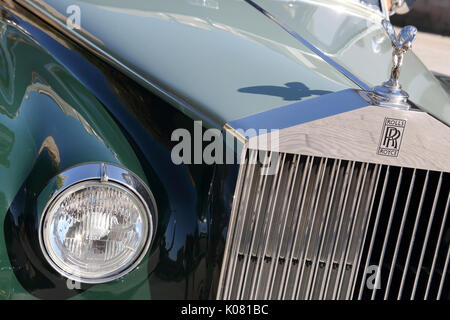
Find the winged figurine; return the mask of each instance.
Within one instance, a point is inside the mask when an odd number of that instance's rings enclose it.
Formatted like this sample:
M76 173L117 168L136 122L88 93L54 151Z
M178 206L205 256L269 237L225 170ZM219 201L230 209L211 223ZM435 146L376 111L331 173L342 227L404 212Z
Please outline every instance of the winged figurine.
M412 47L412 43L416 36L417 32L417 28L413 26L407 26L401 29L397 36L392 25L389 21L384 19L382 22L382 24L390 39L392 44L393 50L393 65L391 71L391 75L389 81L384 84L394 88L400 88L400 85L398 81L400 72L400 68L402 64L403 60L403 55Z

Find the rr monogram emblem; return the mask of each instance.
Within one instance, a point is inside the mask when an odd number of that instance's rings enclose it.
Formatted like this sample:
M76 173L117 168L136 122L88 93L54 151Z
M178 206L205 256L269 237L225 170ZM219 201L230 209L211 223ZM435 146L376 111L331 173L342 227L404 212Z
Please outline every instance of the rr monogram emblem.
M380 142L378 149L377 154L385 156L397 157L399 153L401 143L406 124L406 120L397 119L389 118L385 118L381 137Z

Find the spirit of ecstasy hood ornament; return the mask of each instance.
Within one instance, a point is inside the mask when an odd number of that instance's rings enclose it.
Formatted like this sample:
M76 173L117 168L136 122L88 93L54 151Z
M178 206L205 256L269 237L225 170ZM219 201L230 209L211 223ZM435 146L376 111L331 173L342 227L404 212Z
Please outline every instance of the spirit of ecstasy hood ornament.
M383 19L382 24L391 41L393 49L393 66L392 66L390 79L381 85L374 88L372 94L372 98L376 104L383 106L395 107L405 109L409 109L409 106L407 102L409 95L401 89L401 86L398 81L403 60L403 55L412 47L412 43L416 37L417 29L413 26L407 26L401 29L397 36L394 29L389 21Z

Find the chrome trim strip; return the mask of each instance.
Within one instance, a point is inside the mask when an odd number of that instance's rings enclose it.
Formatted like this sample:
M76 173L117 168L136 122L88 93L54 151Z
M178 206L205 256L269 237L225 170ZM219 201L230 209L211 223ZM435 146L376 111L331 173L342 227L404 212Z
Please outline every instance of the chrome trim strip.
M242 135L241 134L241 133L236 130L227 123L223 126L223 130L224 130L243 144L244 144L247 142L247 138Z
M239 119L227 123L225 128L241 129L245 131L249 129L254 129L256 135L259 130L282 129L335 115L349 111L351 111L368 106L368 102L362 98L356 90L348 89L298 102ZM250 138L253 136L248 136L244 138Z
M270 13L260 6L251 0L245 0L248 4L252 6L278 25L312 51L337 70L362 89L366 91L370 91L371 89L369 86L359 79L349 71L339 64L301 36L296 32L276 18Z

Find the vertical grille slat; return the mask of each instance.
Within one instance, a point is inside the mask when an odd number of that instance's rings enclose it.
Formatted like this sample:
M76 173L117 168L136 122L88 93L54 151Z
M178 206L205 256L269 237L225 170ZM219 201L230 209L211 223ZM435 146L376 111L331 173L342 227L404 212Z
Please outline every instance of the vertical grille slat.
M442 183L443 172L440 173L439 182L436 191L433 203L433 206L431 210L431 213L427 227L425 238L425 240L423 243L420 258L419 264L418 266L413 288L411 295L411 299L414 299L416 292L419 279L419 278L421 274L423 262L428 243L428 239L430 234L431 228L435 214L435 211L439 194L439 193Z
M305 185L309 184L310 175L311 171L311 161L314 159L311 157L306 157L306 160L304 162L301 183L299 186L299 190L297 200L294 207L293 214L295 214L294 220L295 222L292 227L290 231L290 235L286 250L286 265L283 269L282 274L280 290L278 296L279 299L286 297L287 288L287 284L289 277L290 271L293 266L294 261L293 257L293 253L299 232L300 221L301 217L298 213L303 205L303 201L305 194Z
M387 167L382 190L380 203L378 204L378 208L376 216L375 224L374 226L369 248L368 254L365 265L364 270L368 270L367 269L369 265L372 252L375 240L376 232L378 225L381 213L384 200L384 196L386 191L388 180L390 172L390 167ZM363 278L361 282L360 290L359 292L358 299L361 301L364 288L366 277L366 273L364 272Z
M403 232L407 217L413 189L416 176L416 171L414 168L413 176L408 192L407 202L403 211L402 219L399 232L397 238L392 265L396 266L395 265L397 260L399 248L400 248L400 243L402 239ZM384 296L385 300L388 298L392 282L393 276L393 275L395 268L391 268L389 272L389 276L386 291Z
M420 201L414 225L414 227L410 244L408 250L407 259L405 265L405 266L402 277L401 284L398 294L398 298L396 299L400 300L401 299L409 266L411 259L412 251L415 241L420 218L421 218L422 208L424 202L424 198L426 193L429 181L429 171L427 171L422 192L421 194Z
M448 279L450 251L450 220L448 216L450 197L450 173L313 156L247 149L244 154L237 182L217 296L221 299L443 299L450 299ZM278 168L272 176L264 174L269 158Z
M375 186L370 189L370 193L368 197L369 201L365 211L363 212L369 212L368 216L364 216L364 225L363 223L364 228L361 233L362 235L359 240L359 249L357 253L357 262L356 266L353 270L355 274L353 276L353 282L351 286L351 294L346 297L348 299L353 296L356 288L356 281L357 283L356 273L360 266L362 258L361 252L363 248L362 247L366 239L368 226L370 220L375 198L375 190L377 189L379 180L381 175L381 166L377 164L375 170L376 174L374 174L372 179L375 179L375 183L371 182L370 186Z
M318 171L316 175L316 180L314 184L314 190L311 196L311 205L309 209L308 220L307 236L306 240L305 245L302 250L302 256L306 257L306 262L301 264L299 279L297 284L299 284L294 292L296 292L295 295L298 299L302 289L307 290L302 286L305 273L309 273L313 264L313 257L309 253L311 242L313 235L315 225L317 208L319 199L319 195L323 185L323 180L325 172L326 162L327 164L328 159L321 157ZM301 257L300 261L304 260Z
M256 241L257 245L252 254L256 257L255 264L255 272L252 278L250 296L250 298L256 298L256 290L260 282L261 268L266 260L266 258L262 251L263 245L262 247L261 242L265 243L267 236L268 220L270 217L268 213L270 210L270 204L273 203L273 199L275 191L277 188L277 181L279 180L279 176L273 176L271 185L268 197L268 201L269 206L262 208L264 213L259 228L258 238L257 239L262 241ZM280 168L281 158L282 157L278 157L277 164L277 168Z
M342 191L345 190L339 198L338 204L336 208L337 215L333 231L331 235L333 239L330 243L328 254L328 266L322 283L323 297L327 299L327 294L333 271L338 266L335 262L336 249L337 249L339 243L339 239L340 231L342 227L342 223L344 219L344 210L343 210L349 184L348 183L348 178L352 173L350 167L352 162L348 162L347 167L345 171L343 179L343 183L340 190Z
M322 270L323 268L322 257L322 253L324 246L324 242L323 240L328 226L332 201L336 187L340 166L340 160L336 160L333 164L330 180L327 191L326 196L324 207L323 214L321 218L321 224L319 238L320 238L319 243L321 244L317 246L317 258L320 260L319 263L315 263L314 268L311 274L310 284L308 282L308 290L312 291L312 287L315 282L319 268L322 264Z
M446 278L447 272L444 271L448 270L448 268L450 259L450 246L448 247L445 263L443 270L444 270L439 286L437 297L438 300L440 300L442 293L444 285Z
M272 208L270 212L270 221L267 229L268 231L265 242L263 254L266 262L261 264L260 275L266 281L258 281L258 284L264 284L263 290L261 290L261 296L256 296L258 299L265 298L269 289L270 289L271 283L268 279L270 279L273 267L278 262L275 253L278 243L277 238L280 232L280 223L286 213L283 207L283 199L284 194L280 191L286 183L286 170L291 169L286 167L287 163L283 158L279 172L277 188L274 196ZM281 209L279 215L275 214L279 205ZM257 285L256 290L259 291ZM281 197L281 203L279 202Z
M288 279L285 281L289 282L290 276L295 274L295 280L291 282L294 286L290 291L286 286L284 292L285 298L290 299L294 299L293 293L295 292L295 285L298 281L299 269L302 261L298 254L294 254L298 252L297 247L301 245L304 241L302 236L306 233L303 230L304 221L303 216L298 212L303 212L304 207L308 194L308 190L310 186L312 169L313 167L314 157L311 157L307 168L308 172L306 181L304 187L302 185L301 203L297 212L298 220L295 232L294 241L292 249L292 254L290 263L288 271ZM290 272L293 267L297 271L293 272L295 271ZM286 296L290 292L290 298Z
M240 195L244 186L243 180L248 165L248 161L242 161L242 163L238 175L237 180L237 184L233 202L232 207L232 213L236 212L240 202L235 200L240 198ZM226 291L229 287L229 280L228 265L226 268L222 268L222 271L219 280L218 294L220 294L222 299L226 299L227 297ZM234 241L227 241L225 250L223 260L229 263L233 258L230 257L235 253L231 249ZM236 223L235 222L238 217L236 214L232 214L230 218L229 228L228 233L228 238L233 238L235 230ZM245 152L243 156L248 156Z
M428 280L426 289L425 294L425 299L429 298L428 297L429 292L435 269L439 251L441 244L442 239L444 232L445 224L446 224L449 207L450 201L450 194L447 198L446 205L444 211L444 215L442 223L440 228L437 245L435 252L433 256L433 260L429 278ZM444 270L446 270L445 267Z
M295 184L298 170L299 166L300 156L296 155L293 160L291 164L288 186L289 191L285 197L283 204L282 210L284 213L284 217L282 227L282 231L279 237L279 240L277 244L276 257L272 263L272 267L270 273L271 284L268 289L268 294L266 294L266 298L272 297L274 289L279 286L280 281L276 282L277 269L280 261L285 262L285 256L282 252L283 242L286 232L290 215L290 208L294 191Z
M274 258L268 249L270 241L274 234L270 232L273 227L274 213L276 208L281 181L283 174L285 154L283 154L280 158L277 168L278 173L274 179L275 182L273 186L269 200L269 205L267 209L266 219L264 223L264 229L262 237L263 241L263 245L259 246L258 254L259 258L259 262L256 273L257 277L254 285L253 298L257 299L261 299L261 296L264 291L267 284L267 269ZM260 280L264 278L264 282Z
M345 248L347 244L347 235L344 231L345 231L345 227L351 225L353 216L350 208L350 212L347 206L349 197L352 187L352 180L355 169L355 164L353 161L351 166L349 178L347 181L345 194L344 201L341 212L341 219L339 225L337 236L337 242L335 247L333 251L332 261L338 261L337 269L335 277L333 276L334 280L334 284L330 290L332 300L336 298L337 290L337 284L339 280L340 274L345 270L346 266L346 261L344 261L344 254ZM347 218L347 212L349 213Z
M242 229L244 225L243 221L246 215L245 214L251 194L250 193L251 188L244 188L242 193L242 197L244 205L239 204L239 206L237 209L239 213L237 217L237 230L236 234L237 238L236 241L233 241L232 252L237 252L241 241L242 233L243 235ZM253 173L255 169L256 159L257 153L251 153L251 157L249 163L246 167L246 171L244 181L246 184L248 180L248 184L252 186L254 176ZM231 267L228 274L227 279L227 285L224 287L230 289L233 288L231 284L235 276L236 265L239 259L236 255L231 260ZM230 291L227 295L231 295Z
M251 224L251 231L247 236L251 239L245 243L249 246L244 250L248 254L244 256L243 267L243 271L240 278L238 282L238 286L237 290L241 299L246 297L243 288L244 284L246 283L249 272L249 269L251 265L250 261L252 256L253 247L256 233L255 228L258 224L263 201L267 183L266 184L268 175L263 175L261 173L259 178L260 182L258 190L258 197L255 203L255 207L254 211L252 215ZM267 151L264 155L264 159L263 163L268 163L269 159L271 159L273 154Z
M394 213L397 206L397 203L399 191L403 176L403 168L400 169L400 174L396 184L395 193L394 197L387 227L383 243L383 246L381 254L379 261L377 265L382 267L386 252L386 250L392 225L392 222L394 217ZM372 298L372 300L376 297L377 290L372 290L371 300Z
M361 203L361 198L364 190L364 184L366 180L368 168L369 164L364 164L365 168L364 170L364 174L362 175L363 170L360 171L360 176L362 176L362 180L361 185L358 177L358 184L356 187L355 194L359 194L357 198L355 197L353 206L352 211L353 211L352 216L352 223L351 228L347 228L349 237L345 251L345 256L343 261L352 261L351 267L355 265L355 261L351 257L352 249L351 245L353 244L353 237L355 233L355 229L357 224L359 207ZM343 271L339 278L339 284L337 290L337 297L341 297L341 293L344 285L345 271ZM347 284L351 282L351 278L347 283ZM349 289L347 287L346 291ZM359 187L362 185L363 187ZM356 243L353 245L357 245Z

